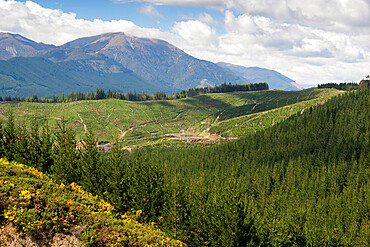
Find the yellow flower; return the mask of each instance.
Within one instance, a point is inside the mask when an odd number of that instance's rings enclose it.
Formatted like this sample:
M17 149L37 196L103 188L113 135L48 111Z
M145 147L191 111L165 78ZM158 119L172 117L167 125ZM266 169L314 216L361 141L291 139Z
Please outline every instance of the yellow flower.
M19 195L20 197L26 200L30 200L35 194L31 193L27 190L22 190Z

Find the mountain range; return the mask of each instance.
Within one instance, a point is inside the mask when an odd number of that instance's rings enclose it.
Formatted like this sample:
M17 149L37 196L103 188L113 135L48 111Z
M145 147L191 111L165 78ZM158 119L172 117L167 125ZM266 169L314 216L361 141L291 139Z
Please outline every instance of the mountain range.
M275 71L258 68L254 69L223 63L217 64L193 57L176 47L163 40L134 37L121 33L109 33L77 39L60 46L49 45L35 42L18 34L0 33L0 60L0 88L0 96L30 96L34 93L41 97L77 91L89 91L102 88L126 92L131 91L145 91L152 93L156 91L163 90L170 93L191 88L219 85L223 83L242 84L256 82L268 82L271 89L296 90L302 89L294 85L294 81Z

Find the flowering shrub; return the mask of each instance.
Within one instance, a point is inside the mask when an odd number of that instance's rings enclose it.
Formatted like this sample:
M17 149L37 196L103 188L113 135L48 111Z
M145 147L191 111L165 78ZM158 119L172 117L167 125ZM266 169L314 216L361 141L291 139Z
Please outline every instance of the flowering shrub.
M56 183L46 175L32 168L14 162L10 163L0 158L0 203L0 226L10 222L19 236L27 235L37 240L45 237L52 237L56 232L75 236L84 244L102 246L131 246L135 245L144 246L182 246L181 242L169 238L152 224L141 224L136 221L142 210L130 212L121 215L116 212L114 206L103 200L98 200L97 197L85 191L76 182L68 185Z

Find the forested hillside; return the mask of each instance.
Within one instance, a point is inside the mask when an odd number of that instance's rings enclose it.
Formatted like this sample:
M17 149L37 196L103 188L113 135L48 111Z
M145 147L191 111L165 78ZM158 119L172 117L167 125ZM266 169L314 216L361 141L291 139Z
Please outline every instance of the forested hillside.
M131 71L124 68L114 73L102 73L98 71L82 71L74 70L58 63L55 63L47 59L39 57L17 57L4 61L0 60L0 96L4 98L8 96L31 97L36 94L40 97L50 97L56 94L60 96L66 92L81 90L82 91L89 91L104 87L119 91L133 91L133 90L153 92L158 91L160 87L140 77Z
M182 226L189 221L193 222L181 229L184 237L193 232L198 233L186 240L197 246L208 241L214 246L243 246L247 243L278 246L285 245L311 246L340 245L366 246L369 242L370 234L369 204L370 200L369 146L370 132L369 113L370 105L369 90L336 96L323 105L314 108L302 114L299 113L281 124L234 142L205 149L172 151L154 155L167 170L173 179L173 183L179 185L173 191L176 195L176 215L172 217L177 226ZM193 198L202 198L197 203Z
M347 93L331 98L327 102L296 113L286 120L241 139L213 146L175 149L164 148L136 150L133 154L122 151L118 143L109 154L103 154L96 149L96 139L91 131L87 132L82 149L76 149L75 132L62 121L52 135L47 126L40 127L35 120L30 131L22 125L16 125L11 114L1 130L1 155L48 173L55 179L66 184L77 182L87 190L112 203L118 211L142 210L141 222L156 222L163 231L191 246L367 246L370 238L370 163L369 150L370 128L370 91L366 89Z

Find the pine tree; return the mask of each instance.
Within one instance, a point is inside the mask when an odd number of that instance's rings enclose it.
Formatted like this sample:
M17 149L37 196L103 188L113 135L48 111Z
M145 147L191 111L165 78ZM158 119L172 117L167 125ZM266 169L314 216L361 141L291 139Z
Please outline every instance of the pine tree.
M68 183L80 181L81 177L81 173L79 165L79 156L76 150L76 140L75 135L71 128L66 128L66 123L64 119L58 123L58 128L55 134L55 143L53 149L53 157L54 163L49 170L59 179Z
M162 168L156 163L152 163L145 158L139 150L135 152L135 155L134 161L127 164L127 177L128 189L127 196L128 204L137 210L141 209L143 212L143 216L146 221L157 221L157 217L161 216L165 200L166 193L165 188L164 173Z
M53 138L47 122L46 122L42 128L42 130L40 136L40 148L39 165L39 169L44 172L47 173L51 170L50 169L54 162L53 157L52 147L53 145Z
M17 145L17 135L16 130L13 113L11 110L8 115L8 118L7 123L4 129L4 146L3 144L4 150L4 154L5 156L9 161L13 161L15 157L14 157Z
M4 130L3 123L4 122L0 121L0 157L4 157Z
M105 191L103 193L105 198L112 202L116 205L116 208L123 212L131 209L127 207L127 195L128 187L126 171L126 163L124 159L124 154L121 148L121 146L116 139L113 143L112 149L109 154L107 161L105 162L105 166L103 170L104 177L106 178L104 187Z
M83 143L83 147L80 151L80 155L81 159L80 158L81 167L83 178L82 182L85 188L89 191L96 194L101 195L104 190L101 185L102 185L105 178L102 173L101 166L102 165L101 156L97 148L97 141L91 129L86 133L86 136L82 143Z
M28 143L29 148L29 152L28 163L29 165L38 169L42 170L42 164L40 164L41 148L41 143L39 135L39 127L37 123L36 115L35 114L33 124L30 131Z
M16 134L16 144L12 152L13 158L13 160L15 160L25 165L32 166L32 161L30 145L30 134L27 129L25 125L26 124L19 124Z

